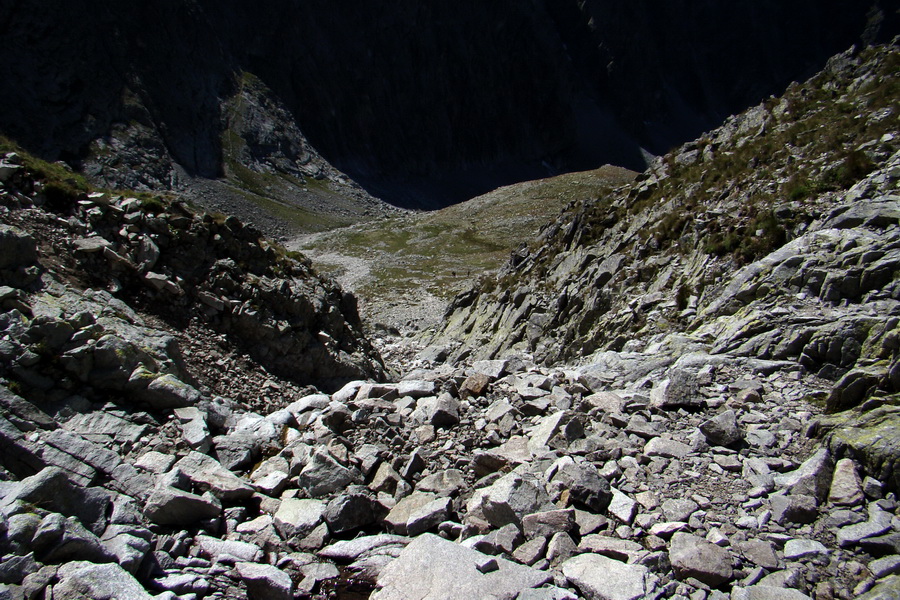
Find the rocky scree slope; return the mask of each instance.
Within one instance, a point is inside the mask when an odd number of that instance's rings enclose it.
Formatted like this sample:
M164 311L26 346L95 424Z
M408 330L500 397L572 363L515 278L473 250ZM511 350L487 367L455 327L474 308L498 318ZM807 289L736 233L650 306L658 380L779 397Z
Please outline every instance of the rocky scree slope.
M577 368L545 368L522 358L439 365L433 348L408 364L401 382L380 384L378 359L359 337L350 299L235 220L191 213L183 205L105 194L62 196L52 182L36 182L16 155L0 160L3 191L0 307L0 596L12 599L127 598L137 600L472 597L552 599L882 598L900 585L900 520L890 478L866 475L867 465L812 445L803 431L820 410L806 401L829 386L788 362L686 353L672 366L655 354L611 353ZM333 378L360 377L331 394L299 385L327 371Z
M642 146L656 152L692 136L796 78L818 70L828 57L860 39L897 34L897 15L877 3L846 0L734 3L637 1L622 6L600 0L553 2L471 2L455 7L409 2L371 2L346 10L324 1L251 3L243 0L187 0L141 4L20 0L0 6L0 32L7 58L0 67L0 130L46 158L67 160L104 185L126 189L195 186L224 175L253 198L297 203L314 211L338 199L304 183L321 177L356 199L330 216L358 220L379 208L327 164L332 163L379 196L424 207L469 198L511 181L547 176L546 160L559 168L583 170L606 162L643 169ZM228 188L201 197L220 203Z
M43 197L7 191L5 219L29 220L34 236L4 225L3 380L0 384L0 593L5 598L253 599L332 598L572 599L883 598L900 585L900 521L889 481L861 474L862 464L813 445L803 431L820 410L806 399L827 389L827 382L801 372L794 363L756 359L730 360L697 352L682 355L674 366L657 356L622 353L574 368L546 368L521 358L438 365L433 349L404 366L408 371L398 383L353 380L331 395L303 388L223 353L233 333L218 338L196 323L174 332L157 317L139 314L107 292L77 294L50 275L73 277L78 265L49 263L49 227L69 228L78 220L20 204ZM92 214L141 214L126 198ZM173 293L178 281L149 278L148 285ZM108 246L96 235L92 245L77 237L81 253ZM96 198L83 200L86 211L96 210Z
M14 599L128 598L133 599L447 598L676 600L890 598L900 587L900 532L894 462L874 464L848 444L823 447L806 435L822 426L820 403L834 385L795 361L732 351L713 353L705 337L634 335L645 347L595 353L576 366L544 367L524 357L447 364L444 348L426 348L395 384L371 381L380 368L364 342L352 343L356 323L348 301L326 282L300 276L307 268L282 257L237 223L117 196L81 197L75 207L32 180L13 156L0 165L3 187L0 427L0 597ZM278 347L291 332L309 343L314 336L351 377L344 353L354 355L358 378L329 395L276 374L277 357L241 346L248 341ZM893 231L883 204L861 201L831 217L849 219L844 227L809 231L877 237ZM868 150L882 164L854 187L862 199L896 184L894 141L881 134ZM296 330L280 313L314 299L322 299L316 328ZM234 244L214 265L166 254L183 243L200 257ZM892 407L884 396L865 401L869 416ZM320 288L323 296L296 297L294 285ZM86 291L88 281L101 281L110 291ZM863 440L898 440L889 430ZM246 332L237 313L257 323ZM867 68L846 56L847 70Z

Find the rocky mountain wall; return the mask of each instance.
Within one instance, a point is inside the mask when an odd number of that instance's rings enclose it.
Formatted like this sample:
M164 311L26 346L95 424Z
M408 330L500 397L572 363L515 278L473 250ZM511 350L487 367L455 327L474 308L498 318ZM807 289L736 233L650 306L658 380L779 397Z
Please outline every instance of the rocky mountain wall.
M0 7L0 36L8 54L0 70L5 85L0 98L0 130L48 158L73 160L98 180L124 187L171 187L181 181L179 170L206 178L227 174L229 117L225 103L239 92L245 72L255 75L287 112L269 111L257 126L271 139L271 129L285 131L262 152L270 169L309 174L330 169L317 152L379 195L402 203L431 194L431 204L457 200L500 185L505 178L545 175L547 168L589 168L605 162L640 166L642 146L658 153L821 66L827 57L866 35L870 38L896 31L897 17L886 8L845 0L822 2L685 3L529 2L472 3L454 7L417 3L361 3L340 8L326 2L190 2L111 5L97 2L37 2L24 0Z
M103 193L62 195L58 182L37 181L19 156L9 153L2 161L6 209L2 215L5 263L3 267L4 298L20 309L5 323L13 345L8 352L24 352L23 337L58 351L63 345L72 356L58 364L39 361L18 372L22 386L53 387L53 380L70 377L96 386L105 393L128 392L141 395L140 389L172 370L159 365L178 365L177 359L143 358L144 335L129 332L129 326L155 321L155 329L183 330L196 325L209 330L268 370L301 385L315 384L328 389L360 376L382 378L385 370L377 352L363 335L354 297L315 273L304 256L289 257L285 250L261 239L260 233L233 217L198 213L179 201L170 205L151 197L138 198ZM86 297L121 308L126 315L98 327L92 318L83 323L79 315L104 313L100 306L81 306L80 292L93 289L109 291L85 292ZM29 333L29 322L37 309L29 308L29 294L46 307L45 329L61 332L49 342L42 332ZM102 362L94 346L105 342L114 356ZM86 326L76 344L70 338ZM113 335L122 327L126 333Z
M450 358L495 358L523 351L548 364L564 360L615 365L626 359L671 364L687 354L793 363L833 383L824 407L836 415L823 423L819 433L832 432L832 444L853 456L866 456L868 468L899 481L896 457L897 395L900 389L897 343L900 210L897 193L900 161L896 115L898 48L893 45L835 56L824 72L806 83L793 85L784 97L767 101L657 161L646 173L611 197L585 199L544 230L538 241L516 253L503 271L455 299L436 340L455 339L458 345L447 348ZM854 423L857 410L872 429ZM671 379L678 380L680 369L672 366Z

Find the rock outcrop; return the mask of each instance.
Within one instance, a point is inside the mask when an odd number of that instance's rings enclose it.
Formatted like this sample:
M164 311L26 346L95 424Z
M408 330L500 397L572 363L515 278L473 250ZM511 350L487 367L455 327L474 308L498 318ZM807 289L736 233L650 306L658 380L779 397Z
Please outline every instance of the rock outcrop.
M107 393L127 392L156 410L193 406L201 394L190 385L193 376L185 373L178 343L169 330L189 327L192 321L222 335L266 369L299 383L338 387L347 380L382 376L383 366L375 350L363 336L354 298L314 273L305 258L294 259L235 218L197 213L183 203L99 193L68 197L70 204L59 210L34 206L48 201L45 190L56 184L32 180L24 169L6 184L7 222L1 251L7 258L4 301L18 309L4 315L6 331L14 337L8 352L9 360L20 365L19 378L28 385L52 388L57 380L67 376ZM164 326L154 326L134 310L163 319ZM20 353L29 353L35 357L22 364ZM14 287L30 276L30 286ZM57 365L49 359L60 353Z

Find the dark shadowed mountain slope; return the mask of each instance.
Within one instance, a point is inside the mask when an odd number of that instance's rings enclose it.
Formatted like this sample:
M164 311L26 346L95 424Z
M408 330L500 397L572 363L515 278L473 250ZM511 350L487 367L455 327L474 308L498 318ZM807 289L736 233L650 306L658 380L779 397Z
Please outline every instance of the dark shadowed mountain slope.
M432 206L465 198L505 182L559 170L593 168L605 162L641 167L644 147L657 154L820 67L829 56L864 37L873 38L896 29L896 15L877 8L878 3L843 0L782 2L632 2L625 5L600 1L453 3L369 2L338 6L326 1L249 3L243 0L124 3L23 1L0 6L0 36L5 50L0 72L0 130L48 158L68 160L108 186L161 188L224 175L257 195L279 199L313 192L303 186L311 177L335 182L352 191L330 162L380 197L410 206ZM234 102L246 88L248 72L259 85L250 129L234 127L247 121L247 102ZM292 177L287 184L267 180L272 174Z

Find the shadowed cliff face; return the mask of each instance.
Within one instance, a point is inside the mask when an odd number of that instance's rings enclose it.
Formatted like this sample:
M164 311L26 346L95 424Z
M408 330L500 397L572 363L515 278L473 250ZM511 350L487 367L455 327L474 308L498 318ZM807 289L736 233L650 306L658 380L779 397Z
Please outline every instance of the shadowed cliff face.
M110 3L87 0L67 2L9 2L0 9L0 25L5 57L0 67L4 93L0 94L0 130L50 158L72 159L84 155L91 141L109 132L113 123L138 122L151 128L175 160L189 172L212 178L221 172L219 99L230 91L232 64L218 34L211 29L200 8L189 2Z
M791 2L741 0L727 3L710 0L676 0L662 3L642 0L620 4L603 0L587 0L581 3L555 2L545 3L576 67L578 80L609 104L623 126L656 155L720 123L726 117L771 94L777 95L792 81L801 80L819 70L829 56L856 42L872 43L879 37L887 40L897 29L897 14L886 13L877 2L796 0Z
M434 205L454 201L514 179L546 175L548 171L594 167L604 161L640 168L643 147L657 154L821 66L827 57L867 35L884 37L896 30L896 15L882 13L880 28L868 1L840 0L781 2L611 2L600 0L457 2L376 1L335 4L324 0L255 2L239 0L121 3L25 0L0 6L0 38L6 55L0 67L0 130L48 157L74 159L95 151L89 144L115 127L140 127L146 157L163 154L193 176L216 177L222 173L223 103L236 93L239 72L253 72L275 95L321 155L378 194L400 204ZM163 185L175 176L162 172L150 184ZM273 117L274 128L288 127Z

